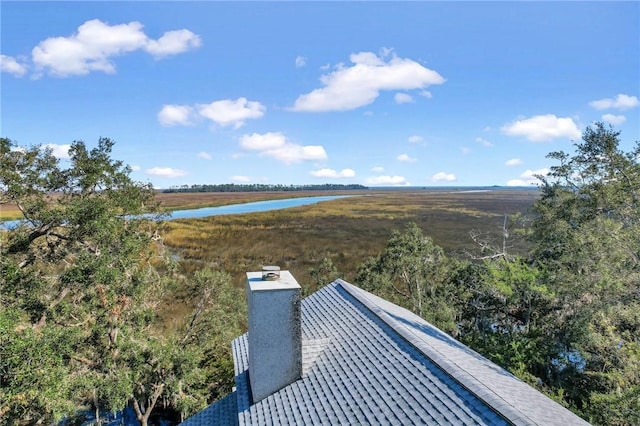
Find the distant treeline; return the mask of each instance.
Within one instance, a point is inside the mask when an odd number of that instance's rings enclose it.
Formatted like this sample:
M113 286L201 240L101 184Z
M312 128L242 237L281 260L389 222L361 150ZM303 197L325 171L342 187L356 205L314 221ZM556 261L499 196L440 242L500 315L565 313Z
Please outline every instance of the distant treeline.
M166 193L191 192L258 192L281 191L311 191L356 190L367 190L368 187L357 184L328 184L303 185L261 184L217 184L213 185L209 184L200 185L196 184L192 185L184 185L171 187L162 192Z

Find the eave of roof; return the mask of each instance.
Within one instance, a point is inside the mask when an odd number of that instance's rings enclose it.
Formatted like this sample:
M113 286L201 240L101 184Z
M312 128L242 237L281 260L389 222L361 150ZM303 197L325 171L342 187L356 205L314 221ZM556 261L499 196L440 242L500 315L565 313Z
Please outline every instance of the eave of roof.
M339 284L411 344L419 350L459 383L489 405L511 423L518 425L589 425L586 421L497 365L411 312L339 279Z

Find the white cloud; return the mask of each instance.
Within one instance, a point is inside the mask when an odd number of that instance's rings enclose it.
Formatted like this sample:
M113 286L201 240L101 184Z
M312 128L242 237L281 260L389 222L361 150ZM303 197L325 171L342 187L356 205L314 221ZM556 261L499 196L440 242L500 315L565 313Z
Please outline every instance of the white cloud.
M539 179L535 176L545 176L549 173L549 169L545 168L535 170L527 170L521 174L519 179L512 179L507 182L507 186L526 186L535 185L539 183Z
M416 159L411 157L407 154L401 154L396 157L396 160L403 162L415 162L418 160Z
M606 98L590 102L589 105L596 109L600 110L605 109L617 109L624 110L636 107L640 104L639 99L635 96L631 96L624 94L619 94L614 98Z
M477 137L476 140L476 142L480 143L485 147L493 147L494 145L493 143L481 137Z
M355 170L347 168L340 171L339 172L335 170L327 168L324 168L316 171L311 171L310 174L315 177L324 178L349 178L355 176Z
M541 176L545 176L549 173L549 169L545 168L541 168L543 169L531 170L529 169L524 172L520 175L521 178L530 179L540 175Z
M134 172L140 171L141 169L142 168L138 165L134 165L130 166L131 170Z
M379 57L371 52L364 52L352 54L349 60L354 64L348 67L341 64L332 72L321 77L321 81L324 86L309 93L300 95L291 109L295 111L341 111L354 109L373 103L383 89L388 91L422 89L431 85L444 83L445 79L435 71L429 69L409 59L399 58L387 50ZM385 62L385 56L390 54L391 58Z
M324 147L312 145L304 146L289 142L284 135L278 132L270 132L265 134L254 133L250 135L243 135L240 139L240 145L242 149L253 151L259 151L261 155L271 157L286 164L289 164L301 161L310 160L324 160L328 158Z
M395 102L398 104L410 103L414 103L414 101L413 97L405 93L396 93L394 97Z
M76 33L68 37L51 37L41 42L32 49L32 59L38 71L47 71L51 76L66 77L76 75L85 75L93 71L101 71L107 73L114 73L117 69L112 61L114 57L138 50L144 50L158 58L187 51L200 45L200 37L187 30L181 30L166 32L157 40L150 39L143 31L143 25L139 22L134 21L127 24L110 25L99 20L95 19L86 22L79 26Z
M6 72L13 75L17 77L21 77L26 73L28 69L26 65L20 63L14 58L10 56L0 54L0 72Z
M419 143L423 141L425 139L421 136L417 135L413 135L409 137L408 140L411 143Z
M307 65L307 58L303 56L297 56L295 60L295 64L296 68L298 68L303 67Z
M144 48L148 52L157 58L160 58L185 52L191 49L199 47L201 43L200 37L188 30L183 29L181 30L169 31L164 33L158 40L148 40Z
M193 119L194 111L192 107L179 105L164 105L161 110L157 115L158 120L162 126L187 125L193 124Z
M239 175L234 175L236 176L231 176L230 179L233 182L247 183L252 181L253 180L251 177L247 176Z
M521 165L522 164L522 160L519 158L514 158L507 160L505 163L506 166L511 166L509 167Z
M170 178L186 176L187 172L183 170L166 167L154 167L146 170L146 174L157 176Z
M467 155L467 154L471 153L471 149L467 147L461 147L460 150L463 155Z
M455 174L451 173L441 172L437 172L439 173L434 174L431 179L434 182L451 182L456 181L456 177Z
M375 166L370 170L375 173L380 173L384 172L384 167L380 166Z
M312 145L304 146L289 143L282 147L262 152L262 154L276 159L286 164L289 164L301 161L318 160L323 160L327 159L327 155L323 146L316 146Z
M392 186L401 185L410 185L403 176L389 176L383 175L381 176L371 177L366 180L366 183L372 185L394 185Z
M540 115L521 119L505 125L501 129L503 133L512 136L524 136L529 140L535 142L542 142L551 140L557 138L566 138L575 139L580 138L581 133L572 118L559 118L552 114Z
M602 120L613 125L618 125L623 123L626 121L626 117L622 115L605 114L603 115L602 116Z
M221 126L227 126L232 125L236 128L241 127L247 119L255 119L260 118L264 115L266 108L260 102L254 101L248 101L244 96L235 100L225 100L215 101L209 104L200 104L196 106L200 115L212 121Z
M284 146L287 142L286 138L282 133L276 132L271 132L263 134L254 133L250 135L243 135L240 139L240 146L246 150L254 150L263 151L275 149Z
M60 159L68 159L70 158L69 153L69 149L71 148L70 144L61 144L63 145L55 144L45 144L44 147L45 149L49 149L52 151L52 155Z
M433 96L431 92L424 90L420 92L420 95L426 98L431 99Z
M213 158L211 154L210 154L206 152L202 151L198 153L197 156L199 158L207 160L211 160Z

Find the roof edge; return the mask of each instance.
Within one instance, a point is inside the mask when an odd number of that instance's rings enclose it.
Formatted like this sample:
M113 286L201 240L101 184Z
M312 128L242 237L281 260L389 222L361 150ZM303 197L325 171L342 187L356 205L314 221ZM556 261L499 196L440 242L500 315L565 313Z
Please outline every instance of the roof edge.
M493 390L471 374L463 367L450 360L443 354L393 318L378 305L370 296L378 297L341 279L334 281L339 285L379 318L398 333L404 339L427 357L444 371L448 375L471 393L484 402L507 421L513 424L536 424L536 422L493 391ZM457 340L408 310L399 307L444 335L460 344ZM511 375L516 380L521 380L504 369L504 373ZM479 357L486 358L476 353Z

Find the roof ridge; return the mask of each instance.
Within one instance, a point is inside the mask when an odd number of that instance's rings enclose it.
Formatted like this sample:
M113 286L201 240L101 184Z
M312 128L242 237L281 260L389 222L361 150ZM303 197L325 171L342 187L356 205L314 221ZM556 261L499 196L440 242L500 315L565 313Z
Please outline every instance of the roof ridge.
M394 330L402 338L432 361L454 380L485 403L506 420L513 424L534 424L538 423L508 399L509 393L502 395L497 392L486 384L465 366L455 361L468 361L473 357L477 367L483 369L475 373L486 373L503 376L507 376L514 381L518 382L572 414L571 412L521 380L506 370L461 343L420 317L408 310L395 305L341 279L334 282L345 290L376 316ZM461 352L458 360L453 359L436 346L439 342L455 347ZM415 331L416 326L429 327L429 331L421 328L423 335L418 335ZM408 318L417 322L413 326L414 331L402 322L409 322ZM391 311L395 311L399 314L396 318ZM432 342L430 338L438 339Z

